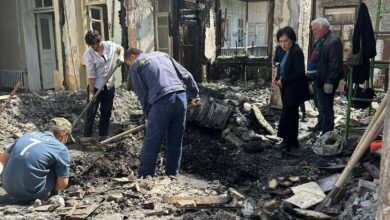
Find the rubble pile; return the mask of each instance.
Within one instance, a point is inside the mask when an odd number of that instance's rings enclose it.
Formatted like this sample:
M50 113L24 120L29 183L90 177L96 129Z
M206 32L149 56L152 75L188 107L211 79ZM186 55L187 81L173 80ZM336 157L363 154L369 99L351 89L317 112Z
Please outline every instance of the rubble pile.
M14 205L9 201L3 199L5 192L0 187L0 204L7 208L0 208L0 214L12 218L73 218L82 219L91 217L95 219L237 219L247 218L258 219L293 219L306 218L313 219L313 215L322 215L329 219L339 215L349 219L369 219L374 216L377 193L372 187L362 187L373 185L355 179L371 180L378 177L367 178L371 173L360 166L348 182L348 188L353 189L331 209L318 214L312 211L317 203L292 206L294 197L301 196L296 190L307 184L315 185L323 193L328 193L337 178L334 176L343 169L350 155L343 150L342 154L335 157L322 157L315 154L311 148L319 136L308 131L308 126L313 126L316 122L316 116L312 102L306 102L307 117L305 122L300 122L300 137L301 147L293 150L295 155L284 154L277 146L278 139L275 134L279 120L280 110L269 107L270 88L260 84L249 82L233 85L222 81L214 83L205 83L200 86L203 106L188 114L188 124L184 137L181 174L177 177L164 177L164 146L157 163L156 178L136 179L140 150L143 140L143 131L130 135L114 143L80 151L79 146L70 145L72 155L70 185L62 194L65 206L59 201L49 205L47 201L36 201L26 206ZM44 130L45 123L54 116L61 116L73 121L82 111L85 104L86 92L65 92L43 91L45 92L20 93L3 112L0 121L0 144L10 143L24 132L36 129ZM116 134L139 125L142 111L135 95L119 87L116 92L111 124L112 135ZM335 100L335 113L339 119L335 126L341 131L345 118L346 97L338 96ZM362 110L354 110L352 114L353 122L360 126L368 122L358 117ZM83 122L81 120L74 133L81 134Z
M6 106L0 118L0 143L12 143L14 139L20 136L25 132L33 130L45 130L47 124L52 117L64 117L68 119L72 122L79 116L86 104L86 91L80 91L73 92L65 91L56 91L48 90L44 91L25 93L18 93L16 97L11 100L8 106ZM128 126L132 120L137 120L142 113L141 108L134 93L118 88L116 91L116 97L114 100L114 104L111 121L114 124L119 124L123 127ZM84 122L82 118L76 127L74 133L79 134Z

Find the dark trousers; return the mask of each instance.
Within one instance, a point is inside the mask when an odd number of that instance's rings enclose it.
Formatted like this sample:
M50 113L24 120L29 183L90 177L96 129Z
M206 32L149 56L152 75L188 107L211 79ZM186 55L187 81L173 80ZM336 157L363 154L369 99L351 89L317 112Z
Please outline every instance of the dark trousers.
M99 132L99 136L108 136L109 126L112 108L113 108L113 101L115 94L115 86L109 89L105 85L104 88L100 93L93 104L91 106L88 110L86 115L86 119L84 127L84 136L87 137L91 137L93 132L93 126L96 114L100 104L100 109ZM99 90L95 88L94 92L95 93Z
M318 108L319 115L318 116L318 125L321 129L323 133L330 131L334 129L334 108L333 110L335 92L338 86L334 85L333 90L331 94L326 94L324 91L323 87L318 87L316 86L314 94L316 107Z
M283 106L279 124L278 131L278 136L284 139L283 140L283 141L289 144L296 144L298 141L299 116L299 105L294 105L296 106L286 107Z
M156 164L163 138L166 138L167 155L166 164L166 175L177 175L179 172L182 149L182 140L185 127L186 118L187 100L185 92L175 92L167 95L156 101L151 107L150 112L147 118L147 125L145 132L144 144L141 151L140 160L140 166L138 172L139 177L153 176L155 171Z

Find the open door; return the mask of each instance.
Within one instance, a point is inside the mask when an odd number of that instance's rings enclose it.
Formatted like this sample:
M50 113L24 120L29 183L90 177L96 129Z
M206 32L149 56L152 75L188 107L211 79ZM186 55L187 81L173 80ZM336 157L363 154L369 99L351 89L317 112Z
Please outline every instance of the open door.
M39 49L40 60L41 80L43 89L50 89L54 88L54 71L56 68L56 55L54 43L53 20L53 16L49 14L37 14L37 25L38 31L37 29Z

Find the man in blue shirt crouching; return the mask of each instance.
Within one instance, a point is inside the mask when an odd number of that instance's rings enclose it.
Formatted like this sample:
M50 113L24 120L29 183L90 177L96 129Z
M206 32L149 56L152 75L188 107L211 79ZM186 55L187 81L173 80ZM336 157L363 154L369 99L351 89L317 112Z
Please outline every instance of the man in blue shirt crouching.
M64 145L67 141L71 134L71 123L64 118L57 117L52 119L49 131L43 132L29 132L17 139L15 143L0 155L0 161L4 167L2 177L3 187L10 196L19 201L28 201L40 198L45 198L65 188L68 184L70 160L69 149Z

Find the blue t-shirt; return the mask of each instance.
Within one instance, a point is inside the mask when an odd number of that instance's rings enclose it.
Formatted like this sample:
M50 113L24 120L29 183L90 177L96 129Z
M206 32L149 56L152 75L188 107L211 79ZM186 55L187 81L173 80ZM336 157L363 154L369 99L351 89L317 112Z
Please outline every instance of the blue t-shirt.
M19 200L31 200L47 196L55 187L57 177L63 177L68 178L69 176L70 156L67 147L55 138L51 132L29 132L16 140L15 144L8 149L9 157L2 174L3 187L9 195Z

